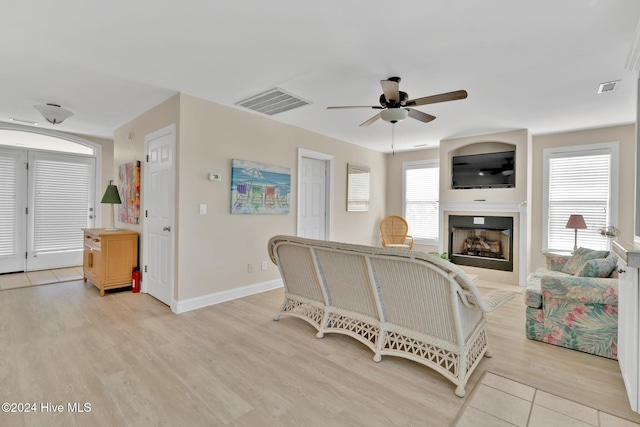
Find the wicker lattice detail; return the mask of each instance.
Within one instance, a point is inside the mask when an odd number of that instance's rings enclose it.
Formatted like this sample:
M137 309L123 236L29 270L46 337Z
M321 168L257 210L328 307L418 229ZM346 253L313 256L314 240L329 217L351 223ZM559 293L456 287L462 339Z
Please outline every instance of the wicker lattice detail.
M281 311L282 314L294 314L299 316L304 317L310 320L319 327L322 321L324 314L324 310L320 308L307 303L290 299L287 300Z
M361 337L364 341L369 342L375 347L380 333L379 327L370 324L364 321L352 318L335 313L330 313L325 330L337 329L350 332Z
M458 377L459 361L459 356L453 352L423 341L417 340L395 332L386 332L383 350L395 351L410 354L422 359L424 359L440 367L455 377Z
M486 334L484 330L481 330L480 333L473 344L470 346L469 351L467 357L467 369L473 366L477 359L481 356L483 351L487 345L486 338Z

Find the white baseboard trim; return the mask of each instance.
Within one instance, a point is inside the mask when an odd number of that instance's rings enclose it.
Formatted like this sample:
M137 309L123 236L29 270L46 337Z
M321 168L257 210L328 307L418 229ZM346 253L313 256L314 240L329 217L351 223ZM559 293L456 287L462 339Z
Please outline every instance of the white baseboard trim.
M240 298L264 292L283 287L282 279L274 279L274 280L263 282L234 289L214 293L184 300L175 301L175 306L171 308L173 312L177 314L184 313L193 310L210 306Z

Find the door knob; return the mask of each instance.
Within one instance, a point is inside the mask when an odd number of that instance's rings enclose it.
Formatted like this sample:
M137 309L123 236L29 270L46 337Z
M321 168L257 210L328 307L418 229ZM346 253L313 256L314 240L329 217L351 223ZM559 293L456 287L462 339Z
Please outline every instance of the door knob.
M165 226L167 227L163 227L163 231L170 231L170 226Z

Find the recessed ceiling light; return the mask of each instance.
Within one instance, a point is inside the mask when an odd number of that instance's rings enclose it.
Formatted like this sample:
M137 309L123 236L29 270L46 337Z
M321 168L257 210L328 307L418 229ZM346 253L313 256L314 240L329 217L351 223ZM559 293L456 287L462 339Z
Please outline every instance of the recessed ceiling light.
M34 121L18 119L13 118L9 118L10 121L15 122L26 123L32 125L38 125L38 123Z
M600 84L598 90L598 94L606 93L611 92L614 90L619 80L614 81L606 82Z
M416 144L412 146L417 148L421 147L426 147L429 145L425 143L423 144Z

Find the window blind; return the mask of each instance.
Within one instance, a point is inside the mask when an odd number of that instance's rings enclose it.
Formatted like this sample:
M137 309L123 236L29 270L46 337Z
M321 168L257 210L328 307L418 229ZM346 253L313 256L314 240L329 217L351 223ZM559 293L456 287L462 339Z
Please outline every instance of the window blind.
M370 190L370 173L365 171L360 171L348 174L348 211L359 211L364 212L369 210Z
M550 155L548 169L549 178L548 199L548 249L554 251L572 251L574 246L574 230L565 228L570 215L579 214L583 216L588 229L584 230L578 230L578 247L585 247L602 250L607 248L607 239L598 233L600 228L606 227L609 223L611 180L611 152L576 152Z
M436 241L439 239L439 211L438 207L439 191L439 166L436 162L432 162L404 166L404 216L409 225L409 234L417 239Z
M35 163L34 226L33 235L35 253L43 253L82 249L83 243L83 235L80 230L88 226L88 215L91 165L87 164L38 159Z
M2 156L0 159L0 184L0 257L12 257L16 255L16 249L17 245L15 228L18 219L16 215L18 207L17 206L17 167L15 157L6 157Z

